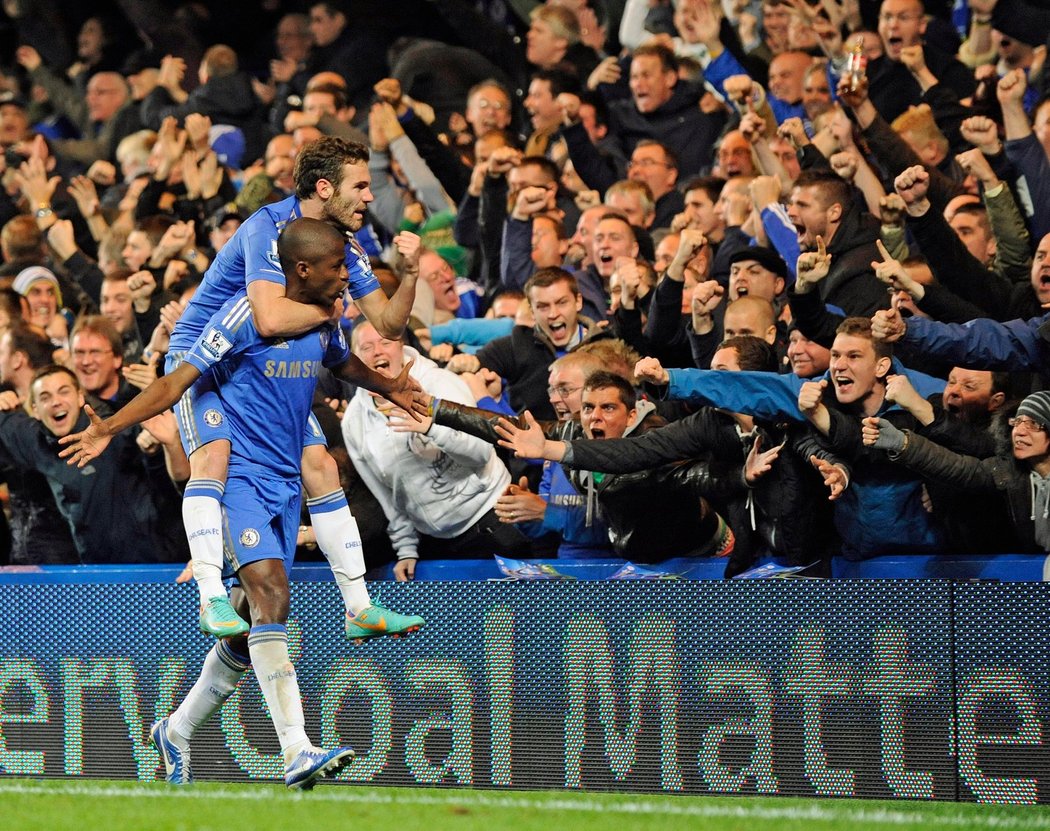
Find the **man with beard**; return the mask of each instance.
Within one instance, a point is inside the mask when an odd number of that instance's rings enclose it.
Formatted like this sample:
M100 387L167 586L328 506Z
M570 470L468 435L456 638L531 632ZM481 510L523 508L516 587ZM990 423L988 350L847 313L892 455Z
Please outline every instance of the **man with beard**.
M331 311L288 299L277 253L277 235L292 220L302 217L325 220L347 233L345 260L350 277L349 294L367 319L385 336L401 336L413 302L418 271L419 237L405 232L394 239L406 262L406 273L398 289L388 301L372 271L366 254L351 234L361 227L368 204L372 201L367 147L326 136L304 147L295 161L296 195L264 207L248 218L219 253L172 334L166 372L172 372L203 332L209 320L229 298L246 288L256 329L263 338L295 337L326 322ZM191 566L201 594L201 629L222 636L247 631L247 624L232 610L222 583L221 500L225 483L230 447L223 405L214 392L194 385L179 404L180 428L190 456L191 476L184 493L183 518L191 549ZM315 424L303 452L302 474L315 535L322 552L329 558L349 615L366 607L360 537L339 482L337 465L327 452L320 427Z
M850 186L835 174L806 172L799 178L791 195L787 215L796 230L799 248L804 251L817 250L819 236L834 259L830 272L819 285L820 298L827 304L838 306L848 315L868 315L888 305L885 289L875 276L871 264L879 255L874 241L878 238L879 222L869 214L863 213L851 198ZM788 263L796 260L788 252L780 251Z

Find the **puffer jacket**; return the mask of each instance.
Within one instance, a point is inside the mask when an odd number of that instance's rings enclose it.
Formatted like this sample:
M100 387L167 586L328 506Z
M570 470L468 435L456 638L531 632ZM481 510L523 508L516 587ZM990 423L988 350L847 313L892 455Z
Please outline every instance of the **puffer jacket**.
M758 554L771 554L785 559L792 565L805 565L824 556L829 550L831 525L829 503L822 495L823 487L809 463L785 447L769 473L758 479L753 489L741 489L724 500L712 499L732 526L738 540L726 577L748 568ZM800 428L762 422L749 435L740 432L731 414L707 406L690 416L632 438L571 441L572 467L621 474L687 459L712 458L725 477L740 482L744 461L755 440L761 437L763 450L776 446Z
M1044 521L1050 512L1050 488L1038 488L1031 469L1015 460L1009 452L983 459L956 453L911 431L905 431L908 439L906 446L902 451L890 453L889 458L912 471L970 492L981 492L998 495L1005 502L1016 533L1014 539L1004 539L1003 551L1036 552L1050 549L1038 544L1035 536L1036 510Z
M605 474L576 470L570 472L570 479L577 490L586 497L585 506L591 516L600 516L609 525L609 539L618 555L636 562L651 563L675 557L708 554L709 544L718 527L717 515L704 501L705 496L720 500L745 491L741 477L719 476L707 459L698 462L670 464L625 474ZM435 402L434 419L436 424L452 427L495 442L498 438L493 428L502 415L443 401ZM638 404L643 417L635 421L630 433L639 435L666 423L650 402L642 400ZM562 424L540 422L548 438L566 441L574 432L576 438L582 437L582 429L577 422ZM518 417L517 426L525 427L524 419Z

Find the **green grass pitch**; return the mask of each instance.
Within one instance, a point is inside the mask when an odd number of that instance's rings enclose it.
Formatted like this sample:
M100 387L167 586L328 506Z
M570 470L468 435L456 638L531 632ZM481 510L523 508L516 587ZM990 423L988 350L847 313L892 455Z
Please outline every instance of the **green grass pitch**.
M1050 813L1044 807L905 802L738 797L643 796L622 794L563 792L507 792L323 785L309 793L290 793L277 784L198 784L178 789L159 783L144 784L97 780L35 780L0 778L0 826L6 831L138 831L326 831L330 829L369 829L375 831L515 831L526 829L585 831L675 831L803 831L889 829L980 830L1050 829Z

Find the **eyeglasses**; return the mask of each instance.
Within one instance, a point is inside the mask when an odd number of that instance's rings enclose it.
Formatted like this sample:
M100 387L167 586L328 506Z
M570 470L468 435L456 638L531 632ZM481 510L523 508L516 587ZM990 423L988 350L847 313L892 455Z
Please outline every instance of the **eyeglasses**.
M473 104L479 109L493 109L499 111L507 109L507 105L500 101L491 101L485 98L479 98Z
M913 22L922 18L922 15L911 13L901 13L899 14L880 14L878 18L879 21L891 24L895 21L903 23Z
M580 386L571 387L567 385L555 385L547 388L548 395L551 397L558 397L563 399L577 392L582 389L582 385Z
M73 349L73 356L76 358L86 358L97 359L109 355L116 354L111 350L91 349L87 350Z
M631 169L639 167L646 168L661 166L669 168L674 167L671 164L647 158L629 161L626 169Z
M1011 428L1016 426L1021 427L1030 432L1047 432L1047 427L1026 416L1020 416L1008 419L1008 424Z

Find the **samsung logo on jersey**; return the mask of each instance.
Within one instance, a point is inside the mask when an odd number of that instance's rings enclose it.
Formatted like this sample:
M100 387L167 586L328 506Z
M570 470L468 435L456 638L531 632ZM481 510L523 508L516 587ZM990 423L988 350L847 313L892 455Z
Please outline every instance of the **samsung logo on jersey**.
M321 361L289 361L267 360L265 365L264 376L270 378L284 378L293 379L317 377L322 365Z

